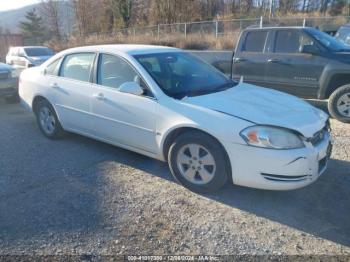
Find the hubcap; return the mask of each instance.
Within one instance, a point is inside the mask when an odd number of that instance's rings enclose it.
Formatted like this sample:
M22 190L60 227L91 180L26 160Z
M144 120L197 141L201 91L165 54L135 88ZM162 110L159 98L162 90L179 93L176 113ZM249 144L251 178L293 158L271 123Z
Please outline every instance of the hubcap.
M348 117L350 117L350 93L345 93L347 94L343 94L338 100L337 103L337 109L339 113L343 116Z
M41 126L45 133L49 135L53 134L53 133L55 129L55 124L56 122L53 114L49 108L45 106L43 107L41 107L39 113L39 121Z
M214 176L216 169L216 164L214 158L209 150L200 145L196 144L187 144L180 149L177 156L177 165L180 172L183 177L190 182L197 185L201 185L206 184L212 180Z

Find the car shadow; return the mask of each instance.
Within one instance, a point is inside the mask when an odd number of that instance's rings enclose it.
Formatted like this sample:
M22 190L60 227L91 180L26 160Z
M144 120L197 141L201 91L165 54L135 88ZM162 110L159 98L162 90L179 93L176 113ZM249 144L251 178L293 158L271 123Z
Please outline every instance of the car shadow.
M346 161L331 159L329 163L329 168L316 182L306 187L300 189L287 191L278 191L260 190L228 184L223 188L217 192L203 195L205 197L232 207L237 208L264 218L292 227L296 229L321 238L327 239L346 246L350 246L350 166L350 162ZM171 175L166 164L137 154L132 153L134 160L130 163L129 158L116 158L114 161L139 169L149 174L177 183Z
M312 235L332 241L346 246L350 246L350 168L350 162L341 160L331 159L329 162L327 171L314 183L306 187L300 189L287 191L278 191L260 190L228 184L223 188L217 192L203 195L204 197L224 204L288 226ZM172 182L177 183L170 173L167 164L129 151L105 145L103 145L115 151L113 161L125 165L141 170L149 174ZM72 135L70 139L86 139L79 136Z

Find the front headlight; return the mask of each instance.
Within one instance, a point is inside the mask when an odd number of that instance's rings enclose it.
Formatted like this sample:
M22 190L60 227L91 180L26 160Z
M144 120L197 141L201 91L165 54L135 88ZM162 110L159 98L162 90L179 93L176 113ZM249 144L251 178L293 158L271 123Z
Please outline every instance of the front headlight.
M243 130L240 134L247 144L253 146L266 148L277 149L291 149L300 148L304 147L304 143L298 135L292 131L287 129L269 126L260 126L258 125L256 126L249 127Z

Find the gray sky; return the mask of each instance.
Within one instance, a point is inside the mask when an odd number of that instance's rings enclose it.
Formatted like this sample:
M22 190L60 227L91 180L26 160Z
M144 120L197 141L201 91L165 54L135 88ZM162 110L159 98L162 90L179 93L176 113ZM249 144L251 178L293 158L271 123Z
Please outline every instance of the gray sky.
M40 0L0 0L0 11L4 11L12 9L16 9L24 6L29 5L40 2Z

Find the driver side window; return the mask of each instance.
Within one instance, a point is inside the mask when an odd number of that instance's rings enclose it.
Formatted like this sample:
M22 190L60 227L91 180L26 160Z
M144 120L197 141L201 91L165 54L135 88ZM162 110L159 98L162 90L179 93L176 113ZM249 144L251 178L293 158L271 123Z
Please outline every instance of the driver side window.
M98 70L97 75L97 84L108 87L117 89L123 84L129 82L135 82L139 84L145 91L145 95L151 96L149 94L148 88L137 72L123 59L114 55L105 54L101 54L99 60Z

